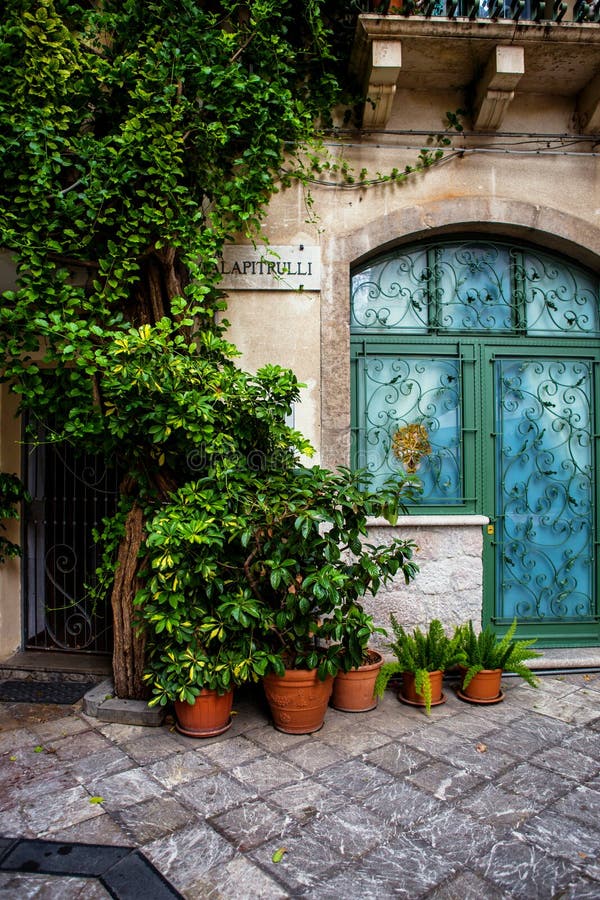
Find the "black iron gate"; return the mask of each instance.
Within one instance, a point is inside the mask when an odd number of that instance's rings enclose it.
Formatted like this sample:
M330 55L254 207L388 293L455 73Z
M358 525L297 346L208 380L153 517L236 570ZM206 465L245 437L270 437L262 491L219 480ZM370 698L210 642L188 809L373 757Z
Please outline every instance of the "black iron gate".
M109 654L112 650L112 620L109 593L99 599L89 590L96 582L95 572L100 561L99 550L93 539L93 529L99 526L103 518L115 512L119 475L96 456L75 454L71 445L42 442L33 449L26 447L24 470L32 500L25 513L24 605L24 644L26 648Z

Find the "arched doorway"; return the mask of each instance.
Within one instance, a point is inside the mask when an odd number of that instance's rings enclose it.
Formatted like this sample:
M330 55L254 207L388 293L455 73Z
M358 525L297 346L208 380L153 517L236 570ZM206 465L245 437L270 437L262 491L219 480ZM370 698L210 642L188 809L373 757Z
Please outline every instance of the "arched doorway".
M520 633L537 637L541 645L578 646L600 642L596 546L598 507L596 440L598 434L600 337L598 276L564 258L516 242L455 238L398 249L358 267L351 275L351 350L353 465L370 469L376 482L401 471L416 472L424 485L419 512L480 513L489 517L484 550L484 619L503 630L516 615Z

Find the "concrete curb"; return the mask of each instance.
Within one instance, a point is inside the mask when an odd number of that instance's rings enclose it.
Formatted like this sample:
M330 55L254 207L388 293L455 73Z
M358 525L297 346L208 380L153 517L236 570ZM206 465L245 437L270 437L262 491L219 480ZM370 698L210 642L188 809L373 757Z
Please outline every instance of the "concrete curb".
M87 715L105 722L123 724L156 727L161 725L165 716L165 708L150 707L146 701L137 700L121 699L114 696L114 685L112 679L106 679L85 694L83 700L83 712Z

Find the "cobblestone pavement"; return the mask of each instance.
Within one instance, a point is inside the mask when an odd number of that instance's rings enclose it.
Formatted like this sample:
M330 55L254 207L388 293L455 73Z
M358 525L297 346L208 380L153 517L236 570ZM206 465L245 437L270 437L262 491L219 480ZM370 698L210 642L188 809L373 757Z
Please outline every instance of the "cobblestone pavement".
M50 859L70 854L70 843L93 845L76 854L135 852L137 863L148 861L186 898L315 898L427 898L431 900L491 900L498 898L600 898L600 674L545 675L537 692L512 677L503 680L504 703L472 707L456 697L451 682L444 687L448 701L426 717L420 709L404 706L390 690L374 712L356 715L329 710L322 731L310 736L288 736L273 729L259 689L237 697L233 727L219 738L205 741L182 737L169 726L146 728L100 723L73 707L0 703L0 834L4 839L35 838L64 843ZM6 871L14 841L0 840L0 896L10 898L44 898L159 897L141 886L109 890L84 863L65 865L62 875L44 875L44 864L29 863L36 872Z

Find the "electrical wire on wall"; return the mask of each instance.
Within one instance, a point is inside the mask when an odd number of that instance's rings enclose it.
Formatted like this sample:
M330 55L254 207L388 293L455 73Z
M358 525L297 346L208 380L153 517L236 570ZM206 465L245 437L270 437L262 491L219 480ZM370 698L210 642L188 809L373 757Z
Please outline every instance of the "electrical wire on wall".
M520 133L516 132L497 133L475 132L462 132L456 136L462 140L472 138L494 138L493 146L457 147L445 149L438 144L424 148L424 152L433 154L426 165L414 165L398 171L396 176L382 175L372 178L363 177L351 179L306 178L307 182L314 185L352 190L403 180L411 175L422 173L425 169L436 168L452 161L474 155L486 154L525 157L572 157L594 159L600 158L600 151L569 149L584 144L591 144L593 148L600 146L600 137L591 135ZM371 144L354 141L324 139L320 142L323 147L340 151L347 149L407 152L415 151L415 146L404 142L390 142ZM425 137L434 139L443 135L434 135L429 131L406 130L398 131L365 132L365 134L398 137ZM342 138L346 135L355 135L356 132L334 131L334 136ZM334 164L340 165L340 156L334 155ZM441 150L443 154L436 158L435 154Z

